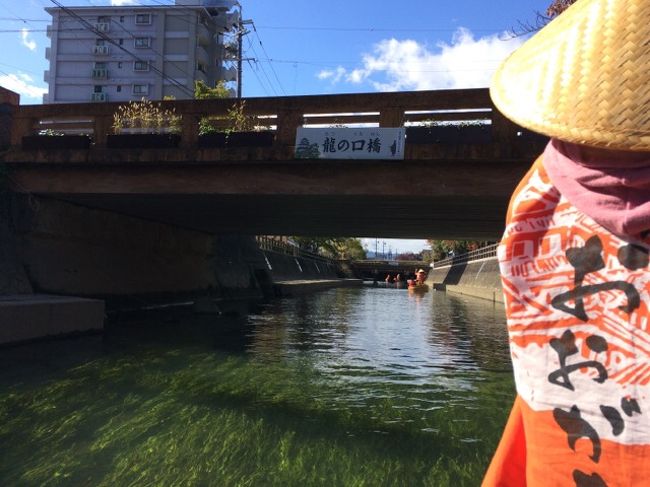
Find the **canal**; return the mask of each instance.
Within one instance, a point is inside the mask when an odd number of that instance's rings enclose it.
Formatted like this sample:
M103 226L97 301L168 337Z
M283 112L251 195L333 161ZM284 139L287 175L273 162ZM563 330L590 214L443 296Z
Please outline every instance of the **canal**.
M303 297L225 307L220 317L168 310L112 317L103 336L89 336L0 350L0 485L22 486L185 486L420 486L478 486L507 418L514 395L503 306L433 291L418 296L402 290L366 288L332 290Z

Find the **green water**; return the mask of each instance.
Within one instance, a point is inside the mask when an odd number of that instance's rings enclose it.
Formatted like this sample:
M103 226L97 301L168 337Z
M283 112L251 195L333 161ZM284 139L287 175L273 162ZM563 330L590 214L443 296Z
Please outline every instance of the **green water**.
M419 297L405 291L366 288L333 290L301 298L280 300L266 305L227 310L220 318L167 311L136 318L120 318L108 327L103 337L88 337L0 350L0 486L305 486L477 486L498 440L514 394L502 308L489 303L431 292Z

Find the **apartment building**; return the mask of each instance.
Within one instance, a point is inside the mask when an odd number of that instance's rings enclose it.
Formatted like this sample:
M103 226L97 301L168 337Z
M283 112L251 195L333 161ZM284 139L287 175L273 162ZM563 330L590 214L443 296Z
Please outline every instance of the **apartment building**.
M43 96L43 103L93 102L138 100L143 97L161 99L166 96L173 96L177 99L192 99L194 80L202 80L212 87L219 80L236 81L236 43L227 42L239 25L238 1L234 0L176 0L175 5L159 6L69 7L45 8L53 20L47 31L52 43L46 50L46 57L50 63L50 69L44 73L49 86L48 93Z

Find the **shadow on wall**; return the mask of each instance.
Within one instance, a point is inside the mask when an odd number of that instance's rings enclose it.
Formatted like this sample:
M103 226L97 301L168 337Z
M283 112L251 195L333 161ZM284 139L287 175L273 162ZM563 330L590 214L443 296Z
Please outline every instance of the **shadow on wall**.
M453 262L450 266L437 269L432 269L430 273L430 279L432 279L435 284L452 285L458 285L461 281L466 271L468 264L465 260L458 263Z
M280 253L264 251L264 255L268 269L273 281L300 280L335 279L339 277L340 272L337 265L333 262L319 261L297 256L296 257Z

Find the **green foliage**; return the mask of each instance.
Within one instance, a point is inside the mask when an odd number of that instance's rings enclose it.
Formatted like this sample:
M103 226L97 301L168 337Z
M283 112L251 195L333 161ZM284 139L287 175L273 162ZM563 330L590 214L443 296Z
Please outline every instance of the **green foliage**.
M291 237L299 245L301 249L320 254L333 258L357 260L362 260L366 258L366 252L360 240L356 238L334 237Z
M433 240L431 239L427 241L431 247L431 261L437 261L448 257L450 253L457 255L465 253L488 245L494 242L461 240Z
M253 115L249 115L245 113L245 100L241 101L234 103L224 116L204 117L199 120L199 134L204 135L217 132L223 132L227 134L234 132L250 132L266 130L270 127L261 123L258 117Z
M196 80L194 86L194 99L200 100L207 99L222 99L229 98L230 94L228 89L225 84L224 80L220 80L215 87L208 86L205 82L201 80Z
M125 129L142 129L143 132L152 133L180 133L181 129L181 117L175 113L175 109L163 109L160 103L156 104L142 97L142 100L137 102L131 101L124 105L120 105L113 116L113 129L116 134L123 133Z
M245 101L243 100L238 103L235 103L228 111L226 117L229 123L229 127L225 130L228 132L240 132L261 130L258 125L258 121L256 117L245 114Z
M194 98L198 100L215 99L224 99L229 97L229 92L225 85L225 81L221 80L213 87L208 86L203 80L196 80L194 86ZM220 132L213 122L220 119L217 117L202 117L199 121L199 135L207 135L213 133Z
M225 116L202 117L199 121L199 135L206 135L218 132L224 132L227 134L234 132L259 131L269 128L261 124L256 116L247 115L245 112L245 101L241 101L233 104ZM224 99L229 98L230 94L223 80L219 81L215 87L210 87L204 82L200 80L195 81L194 98L198 100L213 99Z

